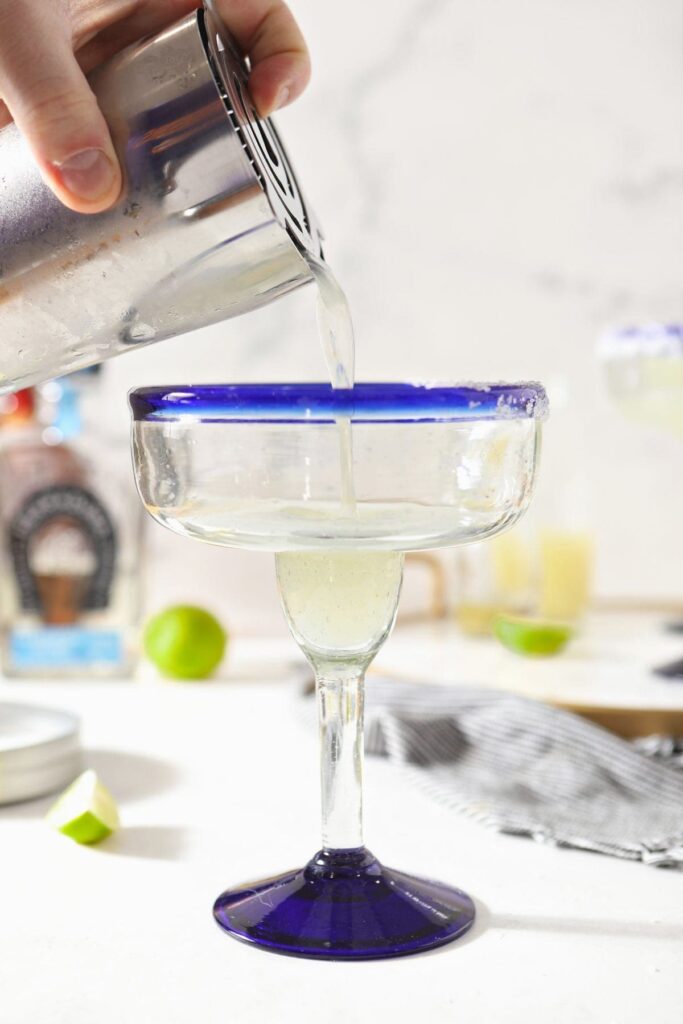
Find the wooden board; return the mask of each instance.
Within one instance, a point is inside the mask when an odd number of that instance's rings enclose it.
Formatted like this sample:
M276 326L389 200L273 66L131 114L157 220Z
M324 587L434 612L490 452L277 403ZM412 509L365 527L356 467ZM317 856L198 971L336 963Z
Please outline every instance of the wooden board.
M683 681L666 680L654 674L651 668L683 657L683 636L665 631L665 617L655 612L617 611L594 613L563 654L549 658L527 658L510 653L492 638L474 639L460 635L454 621L446 620L400 625L375 661L374 669L398 679L493 688L518 693L578 713L626 738L657 733L683 736Z

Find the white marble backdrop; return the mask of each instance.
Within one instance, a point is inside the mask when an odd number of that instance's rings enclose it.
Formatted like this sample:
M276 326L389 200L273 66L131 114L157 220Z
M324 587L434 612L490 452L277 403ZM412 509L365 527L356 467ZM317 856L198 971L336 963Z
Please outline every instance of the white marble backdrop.
M541 489L563 496L595 533L598 594L683 598L683 444L620 419L605 396L593 352L597 331L614 322L683 317L683 61L681 0L450 0L291 0L312 45L315 74L308 94L277 119L309 198L326 230L328 256L350 296L358 337L357 369L359 378L541 379L561 398L547 432ZM125 431L124 393L130 385L162 382L316 378L325 372L315 333L310 288L263 311L112 362L107 373L108 406L114 429ZM269 558L201 548L152 527L151 604L185 597L212 603L252 632L277 620Z

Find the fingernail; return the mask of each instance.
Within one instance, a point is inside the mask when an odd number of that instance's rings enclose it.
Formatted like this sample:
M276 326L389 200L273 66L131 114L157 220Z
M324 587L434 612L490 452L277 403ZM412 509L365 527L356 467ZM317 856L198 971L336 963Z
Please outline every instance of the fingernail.
M290 95L290 87L287 85L280 88L275 101L274 110L278 110L287 105Z
M116 172L115 167L104 151L97 149L87 149L73 155L66 160L55 165L64 187L74 195L87 200L97 200L110 191L114 183Z

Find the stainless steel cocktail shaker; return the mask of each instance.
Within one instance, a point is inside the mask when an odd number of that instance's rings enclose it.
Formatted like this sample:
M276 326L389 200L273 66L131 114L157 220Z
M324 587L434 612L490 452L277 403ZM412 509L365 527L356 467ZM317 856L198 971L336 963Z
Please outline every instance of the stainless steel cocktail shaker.
M124 193L114 209L98 215L81 215L64 208L43 183L24 142L13 125L0 132L0 393L96 363L131 348L178 334L252 310L313 279L302 253L321 255L320 236L272 122L259 119L247 92L247 68L229 34L209 5L152 38L131 47L95 71L89 79L109 124L124 173Z

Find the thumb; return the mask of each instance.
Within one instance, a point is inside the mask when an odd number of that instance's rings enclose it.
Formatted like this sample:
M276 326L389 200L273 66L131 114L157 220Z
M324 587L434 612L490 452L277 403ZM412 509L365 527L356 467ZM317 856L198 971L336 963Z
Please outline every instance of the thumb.
M89 213L102 211L114 203L121 191L121 173L105 119L72 51L64 21L56 12L40 10L39 23L33 23L31 5L0 5L0 94L31 148L45 182L65 205L78 212ZM2 17L2 11L13 7L13 19Z
M291 12L283 0L214 0L219 12L241 46L250 58L252 69L249 78L249 89L260 114L264 117L298 97L310 79L310 60L304 38Z

